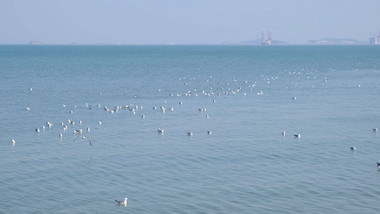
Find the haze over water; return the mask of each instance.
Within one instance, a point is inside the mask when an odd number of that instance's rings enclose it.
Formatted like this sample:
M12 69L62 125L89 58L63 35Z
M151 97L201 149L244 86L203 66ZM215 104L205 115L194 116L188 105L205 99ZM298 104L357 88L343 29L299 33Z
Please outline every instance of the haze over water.
M380 176L375 162L380 162L380 135L372 129L380 126L379 98L380 86L380 49L375 46L93 46L0 46L0 109L2 113L0 117L0 213L244 213L377 213L380 190ZM116 207L114 200L121 200L128 196L128 207ZM83 129L84 139L73 134L74 130ZM164 128L164 135L157 132L158 128ZM51 128L47 127L46 121L54 124ZM69 127L64 132L61 123ZM301 134L301 138L294 138L293 134ZM357 151L351 151L350 146L356 146ZM68 120L75 121L75 125L69 125ZM165 113L161 112L160 106L165 107Z

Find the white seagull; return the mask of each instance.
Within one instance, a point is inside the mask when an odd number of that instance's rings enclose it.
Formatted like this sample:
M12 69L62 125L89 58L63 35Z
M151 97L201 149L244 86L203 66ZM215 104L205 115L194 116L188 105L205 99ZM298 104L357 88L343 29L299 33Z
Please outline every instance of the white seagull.
M80 130L74 130L73 134L74 133L76 135L81 135L83 133L82 129L78 129Z
M125 198L124 201L115 200L115 202L116 202L118 206L123 205L126 207L127 207L127 202L128 198Z
M85 136L82 136L80 135L76 137L73 141L74 143L80 136L81 138L83 140L87 138ZM92 143L90 139L88 138L87 137L88 140L91 147L92 145Z

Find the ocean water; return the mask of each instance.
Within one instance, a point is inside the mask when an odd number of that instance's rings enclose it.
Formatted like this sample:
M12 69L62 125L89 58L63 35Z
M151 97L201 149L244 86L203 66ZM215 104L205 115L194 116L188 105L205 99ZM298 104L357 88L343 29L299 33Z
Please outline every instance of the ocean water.
M268 213L379 213L380 177L376 162L380 162L380 133L372 130L380 126L380 48L374 46L105 46L0 46L0 213ZM128 207L116 206L115 199L120 200L128 196ZM74 130L83 129L82 135L75 135ZM164 129L164 134L157 133L159 128ZM293 134L301 134L301 138L294 138ZM357 151L351 151L350 146L356 146ZM61 124L69 126L65 132ZM45 122L54 124L50 129ZM160 106L165 108L165 113L161 112ZM76 122L72 126L67 120Z

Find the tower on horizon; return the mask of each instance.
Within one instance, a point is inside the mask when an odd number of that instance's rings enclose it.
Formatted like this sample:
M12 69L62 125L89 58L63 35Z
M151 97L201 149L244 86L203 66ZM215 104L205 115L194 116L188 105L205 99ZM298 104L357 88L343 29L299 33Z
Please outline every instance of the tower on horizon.
M378 34L379 35L377 35L373 33L371 33L371 35L369 39L369 44L374 45L380 45L380 30Z
M265 37L265 34L263 29L262 31L262 36L261 45L271 45L272 43L272 41L271 30L268 31L267 37Z

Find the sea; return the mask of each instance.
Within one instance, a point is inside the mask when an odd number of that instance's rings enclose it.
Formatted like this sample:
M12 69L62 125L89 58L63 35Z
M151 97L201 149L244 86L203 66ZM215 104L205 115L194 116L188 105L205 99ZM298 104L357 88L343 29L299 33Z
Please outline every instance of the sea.
M136 214L221 213L379 213L380 187L380 171L377 165L380 160L380 81L380 46L359 45L355 46L223 46L165 45L118 46L0 45L0 213L132 213ZM123 200L128 197L127 206L117 204L116 200Z

